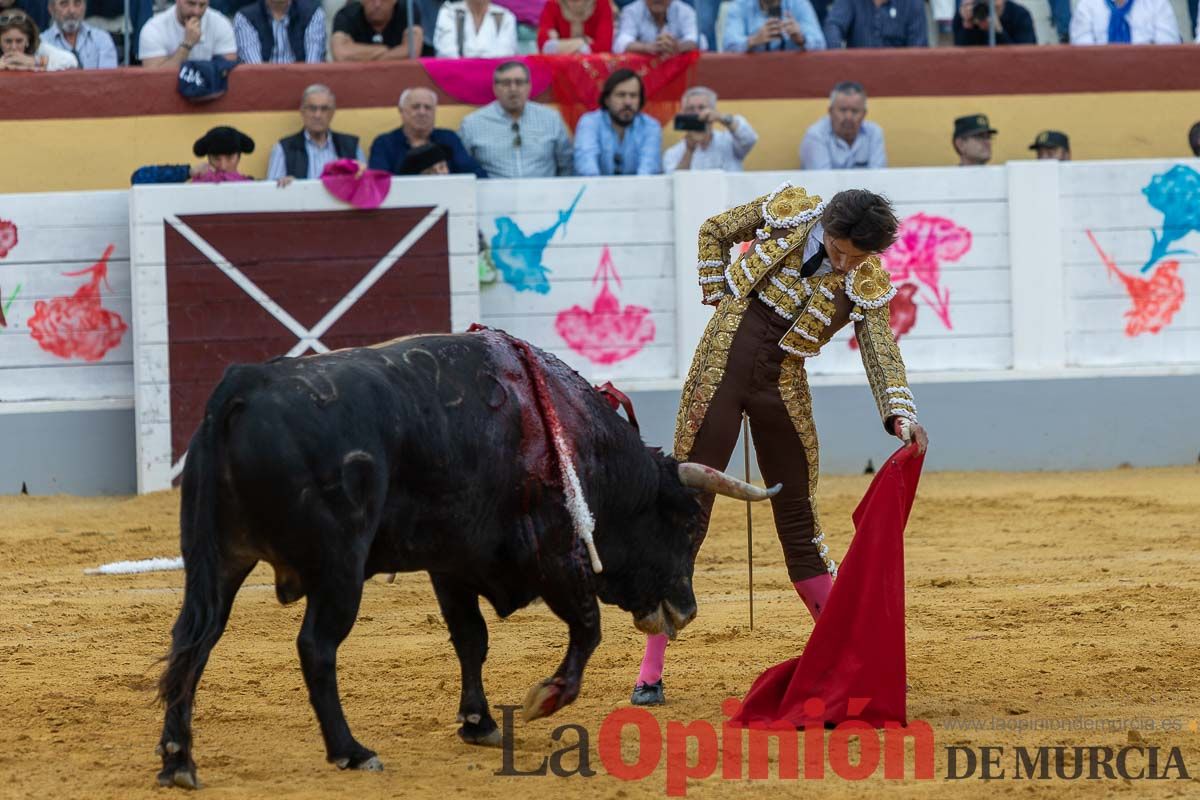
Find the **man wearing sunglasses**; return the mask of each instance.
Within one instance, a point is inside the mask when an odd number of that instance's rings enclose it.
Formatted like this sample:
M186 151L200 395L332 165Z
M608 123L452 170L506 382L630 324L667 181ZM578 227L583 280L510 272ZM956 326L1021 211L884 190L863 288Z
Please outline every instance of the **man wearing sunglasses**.
M570 136L559 113L552 108L529 100L531 89L530 74L525 64L519 61L506 61L496 68L493 75L493 89L496 100L463 118L459 133L465 147L491 177L514 178L550 177L572 174L572 146Z

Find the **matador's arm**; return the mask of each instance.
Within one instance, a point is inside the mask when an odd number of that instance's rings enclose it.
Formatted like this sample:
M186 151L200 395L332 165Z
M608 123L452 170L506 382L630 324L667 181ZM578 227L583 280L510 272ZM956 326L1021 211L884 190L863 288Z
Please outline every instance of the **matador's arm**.
M890 326L889 302L895 293L886 272L874 259L860 267L848 286L848 293L856 305L850 317L855 320L855 329L864 368L886 431L890 434L896 433L893 427L896 417L902 417L917 422L915 399L908 385L904 362Z
M700 227L698 237L698 258L699 280L705 304L716 305L727 293L725 270L728 264L730 250L734 244L753 239L757 228L763 225L762 206L767 197L762 196L748 203L740 205L706 220Z

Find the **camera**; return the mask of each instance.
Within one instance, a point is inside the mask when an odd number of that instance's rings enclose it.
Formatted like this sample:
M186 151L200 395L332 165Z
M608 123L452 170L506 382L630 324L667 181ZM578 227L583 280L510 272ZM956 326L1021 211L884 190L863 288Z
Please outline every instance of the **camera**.
M983 22L989 19L989 6L987 2L978 2L978 1L973 4L971 15L974 22Z
M707 130L707 123L700 119L699 115L695 114L677 114L674 119L674 129L681 131L693 131L702 132Z

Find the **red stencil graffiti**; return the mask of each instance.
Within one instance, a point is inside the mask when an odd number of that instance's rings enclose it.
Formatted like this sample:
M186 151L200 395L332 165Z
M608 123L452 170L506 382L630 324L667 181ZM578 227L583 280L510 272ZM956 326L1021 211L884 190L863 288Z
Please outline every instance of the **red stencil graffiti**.
M8 220L0 219L0 258L6 257L9 253L18 244L18 230L16 224Z
M559 313L556 318L555 329L572 350L596 364L612 364L636 355L655 335L655 327L648 308L632 305L622 306L609 287L609 276L622 288L621 281L611 257L609 247L605 246L596 272L593 278L593 287L598 281L602 285L590 310L577 305Z
M101 280L107 285L108 260L115 247L110 244L99 261L87 269L64 273L68 277L90 275L89 279L70 296L55 297L49 301L36 301L34 308L34 314L28 321L32 336L44 350L62 358L77 357L87 361L99 361L111 350L119 345L128 326L118 314L102 307L100 291Z
M1184 283L1178 274L1179 264L1176 260L1165 260L1159 263L1149 279L1123 273L1117 266L1115 261L1102 249L1091 231L1085 231L1109 273L1120 279L1133 304L1133 308L1125 312L1126 325L1125 332L1128 337L1134 337L1144 333L1157 333L1169 324L1175 313L1182 307L1185 291Z

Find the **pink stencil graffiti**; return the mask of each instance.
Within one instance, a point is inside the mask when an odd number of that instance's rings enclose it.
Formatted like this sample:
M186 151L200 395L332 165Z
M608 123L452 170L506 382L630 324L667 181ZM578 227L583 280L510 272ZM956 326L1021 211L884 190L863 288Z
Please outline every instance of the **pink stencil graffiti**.
M4 258L18 244L18 230L16 225L11 221L0 219L0 258Z
M1125 332L1128 337L1135 337L1143 333L1157 333L1169 324L1175 313L1181 308L1186 288L1178 274L1179 264L1177 260L1165 260L1159 263L1149 279L1127 275L1118 268L1115 262L1101 247L1092 232L1088 229L1087 234L1110 275L1114 275L1120 279L1133 304L1133 308L1125 312L1126 325Z
M34 308L34 314L28 321L32 336L44 350L62 358L78 357L87 361L99 361L109 351L119 345L127 326L121 316L101 306L100 283L107 280L108 260L115 247L110 244L98 262L87 269L62 274L69 277L91 275L90 279L80 286L72 296L55 297L48 302L36 301Z
M555 329L572 350L596 364L611 364L632 357L655 337L655 327L648 308L632 305L621 307L618 299L609 288L609 276L621 287L621 280L613 263L609 247L605 246L596 272L593 278L593 286L600 281L601 287L590 310L576 305L559 313L556 318Z
M899 228L897 241L883 255L883 264L896 282L902 282L914 277L932 292L932 299L927 295L920 296L934 311L947 329L953 329L949 314L950 292L940 286L940 269L943 262L957 261L968 252L972 244L971 231L946 218L918 213L905 219Z

